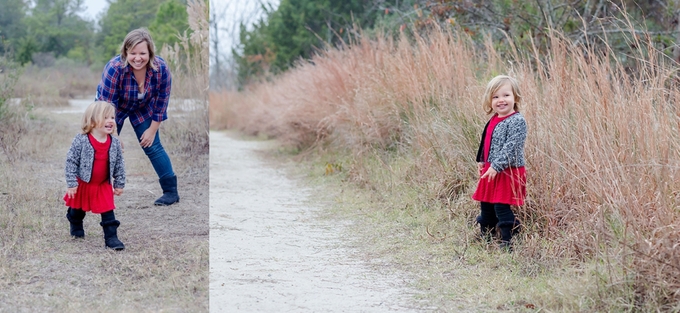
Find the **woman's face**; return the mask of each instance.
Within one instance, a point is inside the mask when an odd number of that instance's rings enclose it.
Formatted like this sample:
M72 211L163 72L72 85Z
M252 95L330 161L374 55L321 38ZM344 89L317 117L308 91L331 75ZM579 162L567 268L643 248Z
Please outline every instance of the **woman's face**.
M134 70L146 70L146 67L149 61L149 52L147 42L143 41L136 45L132 49L128 50L127 56L127 60Z

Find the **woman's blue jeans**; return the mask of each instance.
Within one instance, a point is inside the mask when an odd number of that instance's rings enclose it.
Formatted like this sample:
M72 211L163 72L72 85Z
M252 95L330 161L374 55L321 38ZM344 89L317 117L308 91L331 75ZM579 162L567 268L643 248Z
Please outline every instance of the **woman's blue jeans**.
M160 128L156 133L152 145L143 149L150 161L159 178L160 179L175 176L170 159L163 147L161 143L159 134L160 132ZM135 127L133 124L133 128L139 141L142 135L151 125L152 119L150 118ZM117 131L119 135L121 131L123 124L117 124Z

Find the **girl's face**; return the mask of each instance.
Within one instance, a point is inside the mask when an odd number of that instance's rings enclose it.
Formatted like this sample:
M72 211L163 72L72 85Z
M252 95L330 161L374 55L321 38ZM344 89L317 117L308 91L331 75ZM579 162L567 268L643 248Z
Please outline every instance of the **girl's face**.
M509 115L514 112L515 96L510 83L504 83L492 96L491 106L494 112L498 114L499 117L504 117Z
M127 60L134 70L146 70L146 67L149 61L149 53L148 46L146 41L143 41L136 45L132 49L128 50L127 56Z
M93 132L95 132L100 135L107 135L113 133L113 132L115 125L115 118L114 113L108 113L110 114L106 114L103 123L92 129Z

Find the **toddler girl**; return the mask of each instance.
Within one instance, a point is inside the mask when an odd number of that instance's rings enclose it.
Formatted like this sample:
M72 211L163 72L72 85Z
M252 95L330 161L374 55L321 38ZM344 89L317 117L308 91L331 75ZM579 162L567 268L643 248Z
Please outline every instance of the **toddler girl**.
M125 174L124 163L120 141L111 135L116 130L115 109L109 102L97 101L88 106L83 116L82 123L82 133L76 135L67 154L65 169L65 175L68 189L64 198L65 204L68 208L66 216L70 224L70 234L78 239L84 237L83 220L87 211L97 214L101 214L101 225L103 229L106 247L116 250L124 250L124 245L117 237L117 229L120 223L114 216L114 195L121 195L125 184Z
M519 106L521 97L517 81L512 77L502 75L494 77L488 84L483 99L483 106L487 114L494 113L482 132L481 140L477 155L478 169L480 177L477 189L471 198L481 202L481 214L476 218L480 226L483 239L490 240L491 233L497 226L501 234L501 247L510 249L512 235L517 230L519 223L511 209L511 205L523 205L526 192L526 179L524 153L524 145L527 133L525 118L519 112Z

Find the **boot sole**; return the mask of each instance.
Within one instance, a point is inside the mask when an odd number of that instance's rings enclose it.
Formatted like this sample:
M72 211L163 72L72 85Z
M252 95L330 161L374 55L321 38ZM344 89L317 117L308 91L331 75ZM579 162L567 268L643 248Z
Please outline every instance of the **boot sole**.
M181 202L179 200L177 201L169 204L163 203L159 203L155 202L154 205L157 206L169 206L176 203L177 203Z

